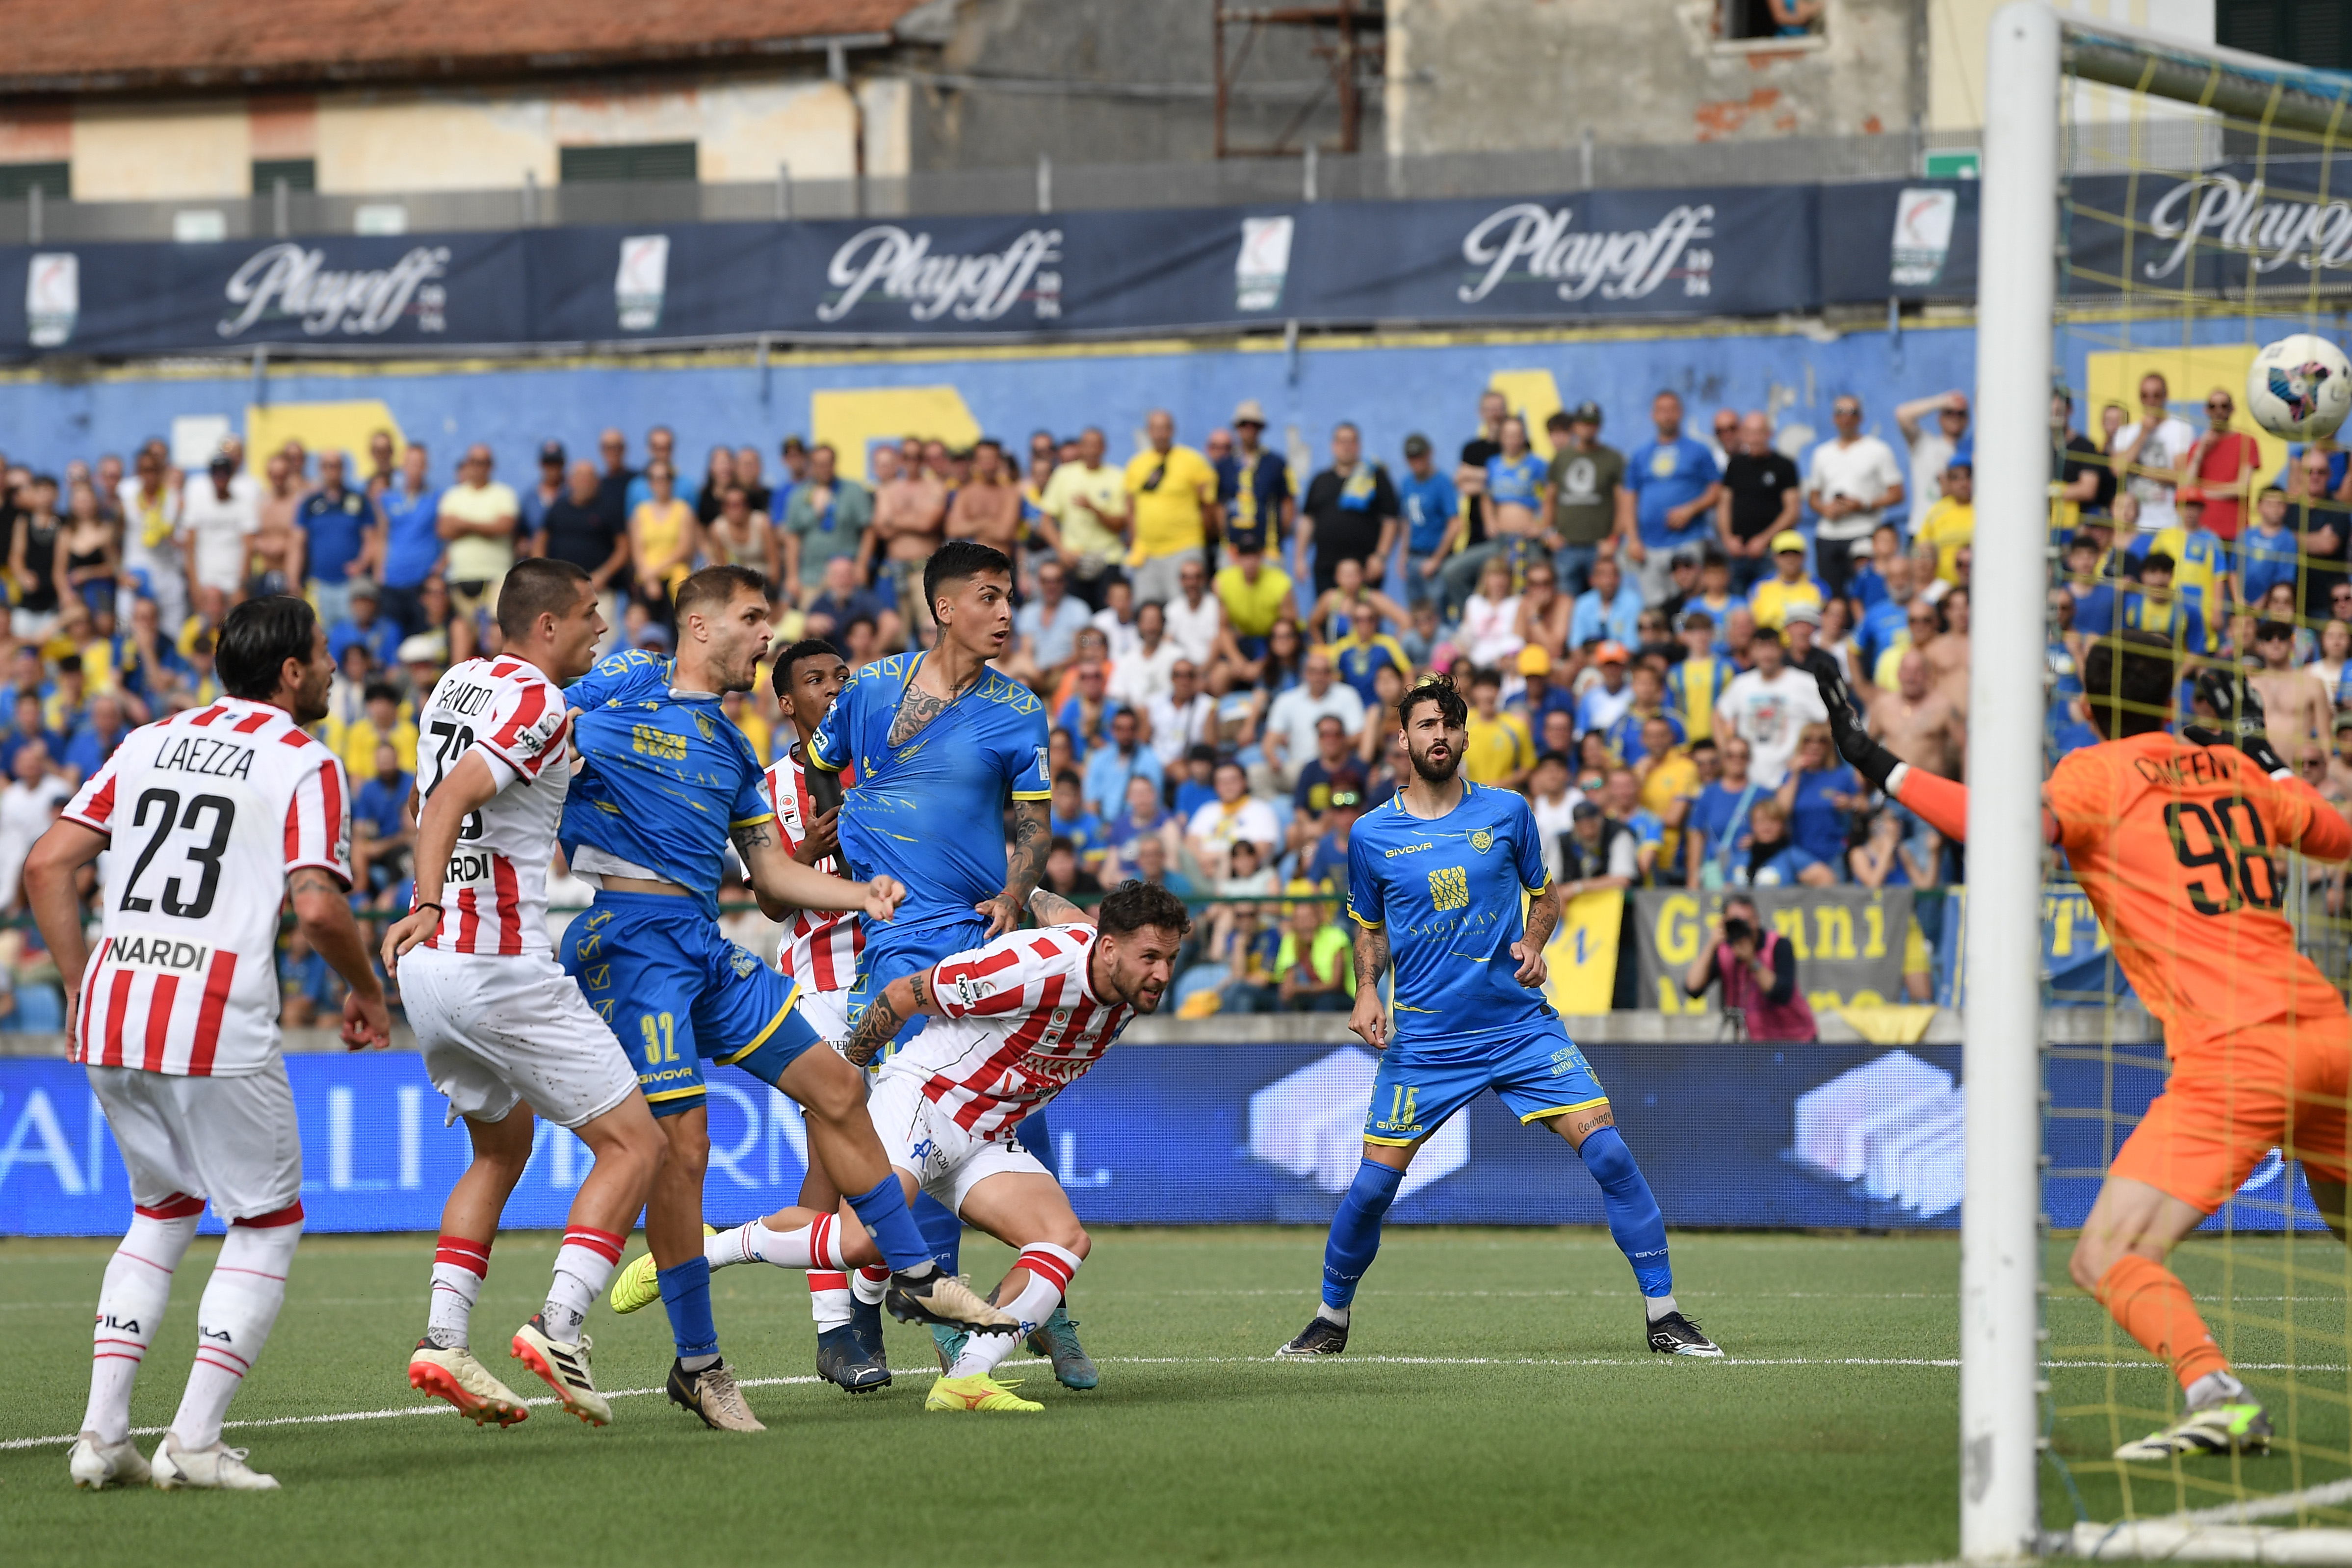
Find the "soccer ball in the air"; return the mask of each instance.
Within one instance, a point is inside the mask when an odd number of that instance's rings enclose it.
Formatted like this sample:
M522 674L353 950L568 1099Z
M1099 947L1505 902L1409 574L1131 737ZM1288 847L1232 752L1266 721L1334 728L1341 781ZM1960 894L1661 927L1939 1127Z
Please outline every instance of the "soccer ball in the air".
M2273 435L2296 441L2323 439L2333 435L2352 410L2352 363L2336 343L2313 334L2295 334L2270 343L2256 355L2248 372L2247 404L2257 423Z

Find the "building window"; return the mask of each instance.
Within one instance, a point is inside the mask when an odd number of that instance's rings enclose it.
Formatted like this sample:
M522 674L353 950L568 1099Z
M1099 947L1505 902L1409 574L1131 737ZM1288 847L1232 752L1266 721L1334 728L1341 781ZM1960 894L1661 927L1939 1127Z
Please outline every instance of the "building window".
M695 182L698 178L697 142L675 142L561 148L560 178L564 183L626 181L655 182Z
M23 202L27 200L31 190L37 185L46 199L61 200L69 199L69 164L64 162L47 163L0 163L0 202Z
M1717 32L1722 41L1741 42L1780 38L1794 39L1819 37L1823 29L1826 0L1717 0Z
M252 192L256 196L268 196L274 194L277 184L282 181L290 194L313 193L316 189L316 165L314 158L277 160L256 160L251 163Z
M2216 44L2322 69L2352 69L2352 0L2216 0L2214 15Z

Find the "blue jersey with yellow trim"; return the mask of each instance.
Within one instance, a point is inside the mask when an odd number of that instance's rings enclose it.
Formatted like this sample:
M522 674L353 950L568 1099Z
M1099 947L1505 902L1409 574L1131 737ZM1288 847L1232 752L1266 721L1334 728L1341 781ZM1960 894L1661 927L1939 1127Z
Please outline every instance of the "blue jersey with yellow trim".
M1349 912L1360 924L1387 931L1394 972L1394 1037L1391 1050L1414 1059L1465 1059L1486 1055L1502 1036L1520 1039L1531 1023L1557 1018L1539 989L1521 985L1509 948L1524 935L1522 891L1540 891L1548 883L1538 828L1523 795L1462 781L1463 798L1444 817L1424 820L1405 810L1402 793L1360 818L1350 834Z
M1002 821L1006 801L1049 800L1046 710L1030 689L991 669L901 747L888 747L888 734L923 654L899 654L869 663L845 685L806 749L811 764L836 773L854 763L856 781L844 795L838 826L842 851L861 878L887 873L908 890L890 927L899 931L974 920L974 906L1002 891L1007 872Z
M666 664L625 664L608 677L603 666L567 690L567 700L583 710L573 728L574 742L586 765L575 776L566 803L560 837L568 854L583 843L644 868L689 891L708 918L717 919L717 896L732 831L774 816L762 787L764 769L750 742L723 713L717 694L672 693Z

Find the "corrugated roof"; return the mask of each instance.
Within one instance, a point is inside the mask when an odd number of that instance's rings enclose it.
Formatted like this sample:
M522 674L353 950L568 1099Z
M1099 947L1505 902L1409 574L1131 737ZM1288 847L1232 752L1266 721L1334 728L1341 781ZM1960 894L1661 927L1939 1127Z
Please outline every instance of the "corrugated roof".
M747 58L808 48L829 37L863 36L877 44L918 0L595 0L545 10L512 0L0 0L0 35L16 40L0 58L0 91L88 92L364 81L457 79L573 68Z

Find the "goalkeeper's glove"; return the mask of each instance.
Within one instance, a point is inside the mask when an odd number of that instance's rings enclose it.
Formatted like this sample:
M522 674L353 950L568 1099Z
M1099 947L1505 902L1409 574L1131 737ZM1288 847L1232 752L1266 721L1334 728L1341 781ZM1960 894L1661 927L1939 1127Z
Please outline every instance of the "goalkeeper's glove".
M2197 743L2233 745L2270 776L2280 777L2291 772L2268 741L2265 713L2258 692L2239 669L2209 666L2199 671L2194 683L2194 695L2212 710L2216 717L2214 726L2194 724L2183 726L2183 736Z
M1891 773L1902 760L1869 734L1843 679L1833 669L1816 669L1816 679L1837 751L1843 758L1874 786L1884 790Z

